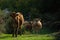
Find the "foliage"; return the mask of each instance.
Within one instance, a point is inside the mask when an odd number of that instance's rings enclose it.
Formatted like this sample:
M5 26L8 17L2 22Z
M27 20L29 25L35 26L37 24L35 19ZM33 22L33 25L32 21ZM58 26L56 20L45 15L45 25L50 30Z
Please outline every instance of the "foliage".
M0 9L0 32L2 32L2 33L7 33L7 31L10 25L8 26L8 25L10 21L9 22L10 18L9 18L9 14L8 14L4 12L5 11ZM7 25L7 26L6 26ZM7 28L8 27L8 28Z
M0 33L6 32L5 31L5 27L4 29L5 24L4 17L5 16L3 11L0 9Z

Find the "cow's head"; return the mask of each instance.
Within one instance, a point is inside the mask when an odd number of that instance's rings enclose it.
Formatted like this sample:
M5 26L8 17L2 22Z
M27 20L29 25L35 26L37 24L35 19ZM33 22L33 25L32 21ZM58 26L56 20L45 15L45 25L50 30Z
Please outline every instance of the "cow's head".
M12 12L10 16L13 18L14 18L20 14L16 14L16 12Z

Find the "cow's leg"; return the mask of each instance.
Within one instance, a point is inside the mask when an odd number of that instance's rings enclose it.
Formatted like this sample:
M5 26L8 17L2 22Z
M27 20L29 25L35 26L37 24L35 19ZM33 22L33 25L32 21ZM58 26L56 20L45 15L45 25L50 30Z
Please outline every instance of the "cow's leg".
M15 33L15 29L13 24L12 31L12 37L14 37Z
M38 28L37 30L36 28L36 34L40 33L39 32Z
M22 30L20 26L19 28L19 30L20 36L22 34Z
M14 28L12 31L12 37L14 37Z
M32 28L33 34L37 33L35 32L35 28Z
M13 28L12 38L13 37L15 36L15 28Z
M21 29L22 25L22 21L20 21L19 26L19 30L20 36L22 33L22 27Z
M18 28L15 28L15 37L17 37L18 33Z
M38 32L40 31L36 30L36 34L38 34Z

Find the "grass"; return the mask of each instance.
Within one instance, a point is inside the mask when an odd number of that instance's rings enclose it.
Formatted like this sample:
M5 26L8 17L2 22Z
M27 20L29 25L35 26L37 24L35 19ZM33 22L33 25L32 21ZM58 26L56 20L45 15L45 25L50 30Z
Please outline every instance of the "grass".
M43 35L33 34L29 34L27 35L28 34L21 35L23 36L18 35L18 37L12 37L11 34L0 34L0 40L54 40L56 38L53 36Z

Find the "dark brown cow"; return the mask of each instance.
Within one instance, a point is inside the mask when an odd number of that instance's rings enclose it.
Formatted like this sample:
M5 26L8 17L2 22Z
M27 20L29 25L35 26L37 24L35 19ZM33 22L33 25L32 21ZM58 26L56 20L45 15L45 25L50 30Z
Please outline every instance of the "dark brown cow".
M36 18L36 20L35 18L32 22L32 30L36 33L38 33L41 28L42 28L42 24L41 19Z
M21 34L21 26L22 26L24 22L24 18L22 14L19 12L15 13L14 11L10 16L12 17L13 29L13 35L12 36L16 35L14 36L17 37L18 32L18 28L20 31L20 36Z
M32 26L31 21L25 21L24 24L24 28L26 31L30 31L31 33L32 29Z

